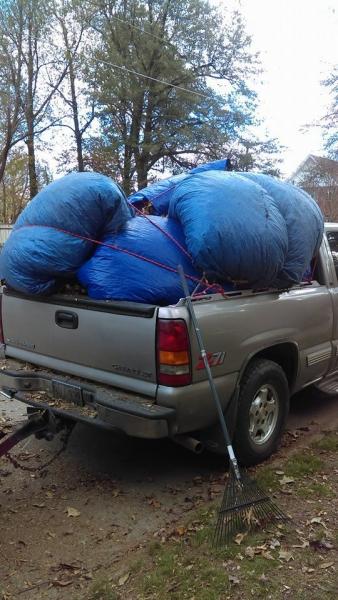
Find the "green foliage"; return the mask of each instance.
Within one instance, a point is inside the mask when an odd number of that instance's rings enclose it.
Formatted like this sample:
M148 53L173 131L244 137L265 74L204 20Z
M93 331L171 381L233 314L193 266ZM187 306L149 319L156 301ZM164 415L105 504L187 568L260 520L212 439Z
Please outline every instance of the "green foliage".
M312 445L313 448L325 451L333 451L338 450L338 433L331 433L325 435L319 440L314 442Z
M13 223L25 206L30 197L29 190L28 159L26 152L20 147L13 149L7 162L5 173L0 185L0 223ZM37 166L37 176L39 189L51 182L52 176L47 164L38 161Z
M101 37L98 47L88 68L88 78L94 73L98 84L94 94L99 104L103 147L109 147L119 169L124 186L128 190L136 178L139 187L146 185L149 169L156 168L163 159L167 168L190 166L198 160L223 157L243 129L254 121L255 95L247 83L258 68L257 58L250 50L250 38L246 35L241 17L238 13L228 14L225 21L219 11L204 0L176 0L161 2L98 0L93 25ZM222 81L221 92L217 93L211 79Z
M112 588L111 583L108 578L102 577L94 580L89 591L88 595L86 595L86 600L118 600L119 596Z
M291 457L287 462L285 466L285 472L288 476L297 477L301 477L313 474L320 470L323 465L322 460L317 456L312 454L300 452Z
M338 65L335 65L330 75L323 83L324 86L328 88L330 95L331 102L327 113L323 119L325 147L329 157L335 160L338 160Z
M282 148L276 139L270 139L260 140L256 137L252 136L248 138L240 138L239 142L233 153L235 159L237 171L259 171L272 176L279 177L280 173L279 165L281 161L281 154Z

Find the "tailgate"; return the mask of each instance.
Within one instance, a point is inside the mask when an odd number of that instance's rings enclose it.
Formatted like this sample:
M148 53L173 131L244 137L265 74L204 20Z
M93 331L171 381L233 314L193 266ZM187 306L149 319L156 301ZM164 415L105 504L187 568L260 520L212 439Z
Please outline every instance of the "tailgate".
M67 296L53 296L46 298L31 298L5 289L2 304L2 315L6 356L28 361L35 364L132 390L137 390L147 395L156 396L156 353L155 346L157 307L127 302L92 301L86 298Z

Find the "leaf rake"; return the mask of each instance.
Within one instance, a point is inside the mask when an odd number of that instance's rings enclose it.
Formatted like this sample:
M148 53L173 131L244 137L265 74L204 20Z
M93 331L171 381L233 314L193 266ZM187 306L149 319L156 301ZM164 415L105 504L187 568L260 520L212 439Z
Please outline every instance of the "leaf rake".
M290 520L259 487L255 481L251 479L244 470L240 470L231 442L217 390L214 382L200 330L198 324L182 265L178 265L178 269L189 313L193 324L204 365L206 370L212 394L217 409L218 415L230 461L229 474L222 501L213 538L213 544L217 546L228 545L236 533L262 528L269 523L276 522L281 523Z

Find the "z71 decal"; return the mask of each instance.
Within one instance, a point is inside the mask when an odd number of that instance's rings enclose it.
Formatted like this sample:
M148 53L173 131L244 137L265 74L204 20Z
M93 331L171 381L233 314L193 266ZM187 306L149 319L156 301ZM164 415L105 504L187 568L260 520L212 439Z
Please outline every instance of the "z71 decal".
M207 353L207 357L208 363L210 367L214 367L223 364L225 357L226 352L215 352L213 353ZM201 370L205 368L204 361L203 363L203 359L200 355L196 368L196 370Z

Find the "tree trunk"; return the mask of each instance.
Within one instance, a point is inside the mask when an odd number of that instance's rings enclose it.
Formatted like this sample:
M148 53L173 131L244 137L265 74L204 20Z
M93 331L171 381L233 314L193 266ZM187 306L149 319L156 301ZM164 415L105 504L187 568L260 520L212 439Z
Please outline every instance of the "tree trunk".
M78 171L83 173L84 169L83 150L82 137L82 133L80 128L77 99L75 82L76 80L73 57L69 43L67 29L64 21L60 21L61 23L66 50L68 66L69 66L69 76L71 96L71 106L73 115L74 133L76 143L77 153Z
M142 92L140 96L135 100L134 104L132 120L129 134L124 141L125 146L124 167L124 173L127 168L129 180L129 188L131 185L131 178L132 158L134 157L135 160L138 183L142 175L139 176L139 165L141 161L139 144L143 107L144 93ZM142 186L145 187L146 184ZM137 186L141 189L139 185Z
M3 207L2 208L2 212L1 219L4 224L7 222L7 203L6 188L4 180L2 180L2 203Z
M35 148L34 116L33 95L34 66L33 61L33 47L32 49L33 41L32 20L30 16L29 20L28 31L28 50L27 97L26 115L27 131L26 141L28 152L28 170L29 176L30 196L31 200L38 192L38 185L36 169Z
M148 186L148 171L147 164L142 160L138 160L137 163L137 176L138 190L140 190Z
M7 131L6 140L6 141L3 148L2 149L0 159L0 182L4 180L3 179L5 172L7 162L9 153L11 146L11 131Z
M38 183L36 169L35 149L34 136L34 127L27 121L28 134L26 140L27 147L28 151L28 171L29 177L30 199L32 199L38 192Z
M82 142L82 135L80 129L78 114L78 108L76 96L75 83L75 77L74 73L73 62L70 58L69 67L69 71L72 102L73 115L74 127L74 132L76 143L77 153L78 171L83 173L84 169L83 153Z
M132 168L132 150L129 144L126 143L124 147L124 158L123 163L122 182L122 186L127 196L131 194L132 190L131 172Z

